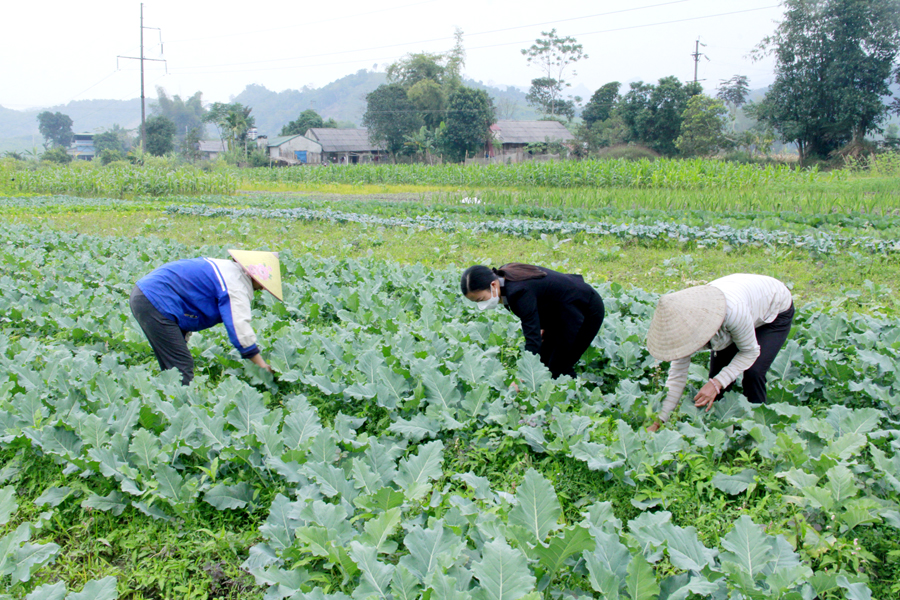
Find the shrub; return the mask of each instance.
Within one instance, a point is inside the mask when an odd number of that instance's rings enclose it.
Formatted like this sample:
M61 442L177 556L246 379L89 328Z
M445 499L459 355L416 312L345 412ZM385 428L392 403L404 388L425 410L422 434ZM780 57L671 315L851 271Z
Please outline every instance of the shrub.
M610 160L623 159L633 161L645 159L652 161L660 157L660 154L649 148L643 146L626 144L600 149L596 155L599 160Z
M54 147L45 152L41 155L42 160L62 164L68 164L73 160L63 147Z

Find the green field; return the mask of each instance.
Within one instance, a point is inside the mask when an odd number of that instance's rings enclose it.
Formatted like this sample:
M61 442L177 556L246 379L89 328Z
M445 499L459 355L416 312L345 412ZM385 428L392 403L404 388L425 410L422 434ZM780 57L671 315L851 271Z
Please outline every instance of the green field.
M900 592L900 328L897 283L900 278L900 175L889 157L873 168L828 173L722 165L711 161L548 165L486 169L400 166L211 172L118 166L25 170L7 161L0 166L0 586L11 598L250 598L432 600L775 598L898 598ZM707 415L686 402L662 432L646 433L664 395L665 370L648 355L643 342L657 295L735 272L771 274L790 285L798 308L793 331L770 372L769 404L754 408L732 392ZM152 352L128 310L128 294L136 280L163 262L194 256L224 257L228 247L281 251L285 302L258 295L253 324L275 378L239 358L220 326L190 338L198 376L188 389L171 372L160 374ZM604 297L608 316L574 379L554 381L535 356L524 353L519 322L506 312L480 313L458 295L458 273L472 263L500 265L513 259L582 274ZM698 356L685 395L705 382L703 356Z

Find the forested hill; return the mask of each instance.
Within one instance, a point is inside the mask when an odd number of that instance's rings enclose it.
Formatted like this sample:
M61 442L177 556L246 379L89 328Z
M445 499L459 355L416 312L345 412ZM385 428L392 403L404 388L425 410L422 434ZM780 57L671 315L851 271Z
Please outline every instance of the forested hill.
M106 130L116 124L128 129L137 128L140 124L140 99L136 98L129 100L81 100L69 102L68 104L22 111L9 109L0 106L0 152L8 150L20 151L31 150L34 145L42 148L43 139L38 130L37 115L45 110L64 113L73 119L73 132L93 132Z
M308 88L276 92L259 85L249 85L239 94L231 100L252 107L259 132L271 136L278 135L283 125L297 118L302 111L311 108L325 117L359 126L366 107L365 95L385 82L385 73L362 70L354 74L343 77L318 89ZM77 132L99 132L118 124L127 129L138 128L140 121L140 102L138 98L130 100L92 100L74 101L65 105L22 111L0 107L0 152L31 150L35 143L39 148L43 141L38 131L36 115L44 110L66 113L74 120L73 130ZM512 87L503 88L484 85L480 82L466 80L466 85L487 90L494 100L500 118L526 119L537 118L534 110L526 104L524 92ZM148 97L147 108L149 115L154 99ZM215 136L215 128L208 128L206 137Z
M359 126L366 109L366 95L385 82L385 73L362 70L355 74L344 77L317 89L308 88L275 92L259 85L250 85L232 100L252 107L259 132L270 136L278 135L283 125L297 118L303 110L313 109L326 119L352 123ZM526 102L524 92L512 87L500 88L465 79L464 85L486 90L493 99L501 118L524 119L538 118L535 112Z

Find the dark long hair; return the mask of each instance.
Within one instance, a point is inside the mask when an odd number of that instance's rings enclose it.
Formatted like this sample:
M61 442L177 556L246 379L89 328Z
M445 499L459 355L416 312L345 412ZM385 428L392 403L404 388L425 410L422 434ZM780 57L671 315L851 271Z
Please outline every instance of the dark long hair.
M488 289L493 281L501 277L508 281L514 282L545 277L546 273L535 266L521 263L508 263L498 269L494 269L481 265L475 265L466 269L461 277L461 291L463 295Z

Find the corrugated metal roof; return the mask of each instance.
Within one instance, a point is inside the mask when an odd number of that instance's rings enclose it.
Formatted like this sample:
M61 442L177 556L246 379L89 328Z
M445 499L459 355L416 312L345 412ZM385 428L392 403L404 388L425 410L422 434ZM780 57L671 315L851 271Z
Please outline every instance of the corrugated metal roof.
M496 132L497 137L502 143L513 144L524 144L542 142L548 140L565 142L573 140L574 136L558 121L507 121L501 120L490 128Z
M282 136L278 136L268 139L267 147L276 147L281 145L290 140L300 136L302 134L294 134L296 135Z
M312 128L306 132L306 137L318 141L322 146L324 152L368 152L384 150L382 146L373 145L369 140L367 128L355 129Z
M199 143L199 148L198 148L200 152L207 152L220 153L225 152L226 148L224 142L219 140L213 140L209 141L205 140L201 140Z

